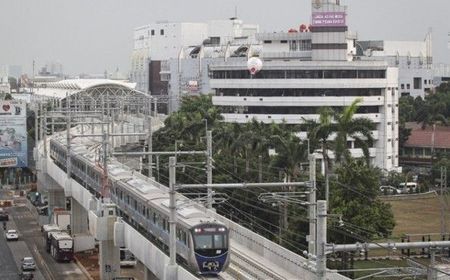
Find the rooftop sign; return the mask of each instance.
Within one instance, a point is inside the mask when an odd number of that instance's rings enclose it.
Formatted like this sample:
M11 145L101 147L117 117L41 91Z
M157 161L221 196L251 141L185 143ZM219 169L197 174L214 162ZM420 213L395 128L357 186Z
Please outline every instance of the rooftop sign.
M339 27L346 26L346 16L345 12L313 12L312 15L312 26L319 27Z

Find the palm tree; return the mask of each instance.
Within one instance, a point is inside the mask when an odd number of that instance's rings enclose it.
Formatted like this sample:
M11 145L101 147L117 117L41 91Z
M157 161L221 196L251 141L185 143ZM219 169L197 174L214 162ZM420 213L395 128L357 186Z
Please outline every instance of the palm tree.
M229 124L225 124L219 128L217 130L214 134L214 137L218 139L214 142L217 147L217 154L226 154L230 155L233 159L233 168L234 174L238 174L237 165L237 159L240 155L244 144L241 140L244 140L238 136L242 135L243 129L242 125L235 123L231 123Z
M277 135L273 135L271 138L275 146L277 154L272 161L272 166L279 169L283 170L287 182L289 182L300 175L300 163L307 158L307 145L294 135L291 133L283 136ZM288 216L288 205L284 204L280 204L280 240L281 238L281 229L287 230L289 225ZM285 187L283 187L283 191L287 191Z
M362 149L367 163L369 163L370 154L369 153L369 148L373 143L373 139L371 131L375 128L373 122L366 118L354 118L355 113L356 113L359 106L358 105L363 99L358 98L349 106L345 108L341 114L335 114L337 134L335 142L335 148L336 162L341 162L343 158L346 162L351 156L347 144L348 136L354 139L356 145Z
M308 137L310 142L311 148L320 147L323 156L325 177L329 174L329 162L328 151L331 150L331 141L329 141L330 136L336 131L336 126L333 122L333 118L334 112L330 107L324 107L319 109L319 122L312 120L304 120L308 133Z
M374 128L374 124L371 120L364 118L353 118L359 107L358 104L363 100L359 98L354 101L340 113L336 113L330 108L321 108L320 113L319 122L308 120L305 121L309 138L313 147L320 146L324 160L325 175L329 174L328 169L329 158L327 150L334 150L335 154L336 162L339 163L343 160L347 160L351 156L347 144L348 137L354 138L356 145L362 149L368 164L370 159L369 148L373 143L373 138L371 132ZM329 140L332 134L337 134L334 142Z

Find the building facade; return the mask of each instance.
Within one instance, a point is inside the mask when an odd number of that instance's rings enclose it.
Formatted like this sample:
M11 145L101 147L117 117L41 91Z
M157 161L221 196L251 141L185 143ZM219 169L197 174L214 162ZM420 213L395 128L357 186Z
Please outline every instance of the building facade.
M134 34L134 47L131 66L130 80L137 84L137 89L144 92L149 92L155 96L167 96L170 76L170 72L168 64L168 60L178 58L183 48L188 48L192 46L207 45L211 46L216 45L225 45L229 42L241 38L247 38L252 36L259 31L258 25L250 24L244 24L243 21L236 18L232 18L228 20L216 20L205 23L186 23L160 22L136 28Z
M303 25L297 30L292 29L287 32L267 33L256 33L254 37L237 38L224 44L203 44L183 47L178 56L168 60L164 66L167 74L169 100L169 112L177 110L181 97L203 94L213 94L213 103L222 108L225 121L243 123L256 119L265 123L284 122L291 124L299 124L305 119L317 119L319 107L330 106L337 110L349 105L357 98L363 98L356 116L371 119L376 125L373 135L375 142L370 151L372 162L377 166L386 170L399 170L398 101L400 95L424 96L434 90L431 33L422 41L359 41L356 35L348 30L346 18L348 10L337 0L312 0L312 20L310 25ZM247 68L247 60L252 57L259 57L263 63L262 70L254 76L250 75ZM351 138L347 140L353 156L363 157L362 151ZM307 134L300 134L303 139L307 138Z
M388 61L389 66L399 68L399 91L401 96L410 96L417 97L419 96L423 98L434 90L434 76L432 54L432 49L431 34L428 33L424 41L357 41L358 55L363 56L368 59Z
M411 129L411 133L400 152L400 159L403 165L425 167L430 168L433 163L433 158L436 162L436 158L446 157L450 156L450 128L443 126L432 126L422 127L422 124L412 123L406 123L406 128Z
M376 128L372 133L375 141L370 150L370 156L373 164L385 170L398 170L398 68L390 67L389 62L366 59L356 56L356 36L349 32L346 23L346 7L340 5L339 1L312 1L312 22L308 32L298 32L257 34L263 49L259 55L263 62L262 70L253 76L247 69L247 58L256 55L249 52L240 59L221 59L209 64L209 87L214 92L213 103L222 109L224 120L228 122L246 123L254 119L266 123L277 123L300 124L306 120L318 120L320 107L329 106L338 111L358 98L363 99L355 117L368 118L376 124ZM363 157L362 149L355 143L354 139L349 138L348 143L352 157ZM307 139L307 134L303 133L301 137Z

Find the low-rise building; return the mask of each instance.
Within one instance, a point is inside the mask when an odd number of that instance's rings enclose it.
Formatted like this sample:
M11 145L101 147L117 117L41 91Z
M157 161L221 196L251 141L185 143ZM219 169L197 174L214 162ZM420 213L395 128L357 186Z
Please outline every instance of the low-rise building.
M412 123L407 123L407 128L411 130L411 134L401 150L400 159L402 164L416 166L430 166L432 162L432 157L441 156L445 155L450 156L450 127L440 126L429 126L423 127L422 124Z

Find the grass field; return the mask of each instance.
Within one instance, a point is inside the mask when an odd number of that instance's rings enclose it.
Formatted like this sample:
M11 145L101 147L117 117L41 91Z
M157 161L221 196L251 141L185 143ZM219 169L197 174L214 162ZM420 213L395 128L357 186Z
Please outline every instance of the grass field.
M394 237L400 237L404 234L413 234L436 233L441 232L441 226L440 219L441 211L439 197L435 195L425 195L425 196L413 199L413 198L405 200L387 201L392 207L396 223L393 234ZM448 212L446 215L447 233L450 229L450 216Z

